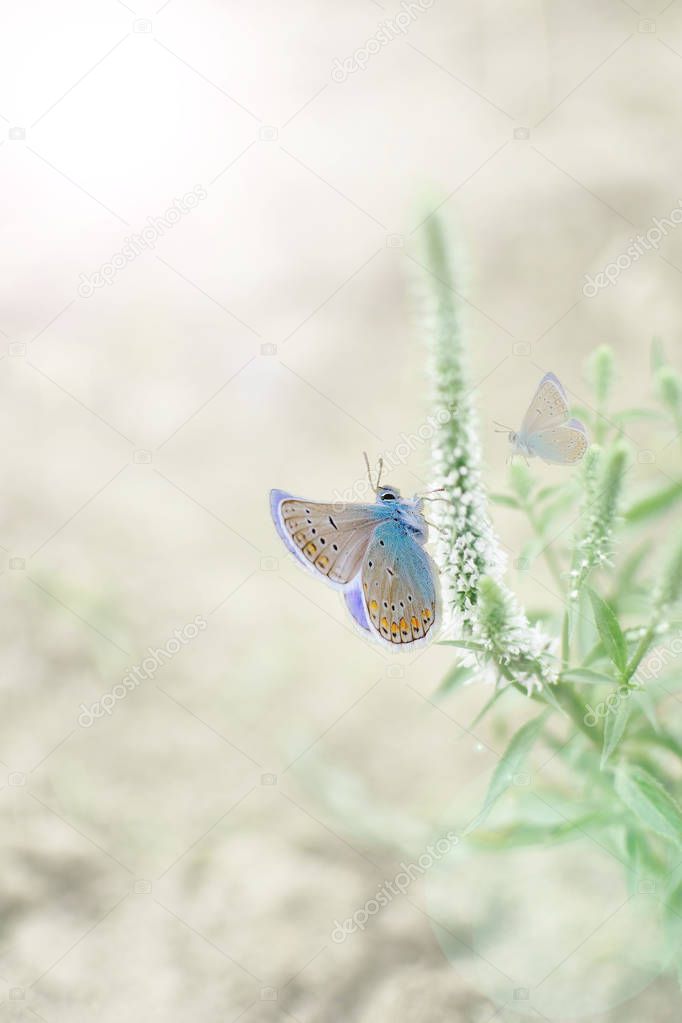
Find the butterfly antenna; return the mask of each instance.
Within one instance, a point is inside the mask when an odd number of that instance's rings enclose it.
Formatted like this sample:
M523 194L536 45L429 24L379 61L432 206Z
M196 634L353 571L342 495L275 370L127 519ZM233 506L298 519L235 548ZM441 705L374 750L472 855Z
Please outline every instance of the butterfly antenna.
M376 489L378 491L383 470L384 462L382 457L379 458L379 463Z
M446 492L446 487L439 487L421 494L417 495L421 500L434 501L441 501L446 503L450 503L450 499L446 497L431 496Z
M363 455L366 465L367 473L370 486L371 489L376 492L377 487L375 487L373 482L372 477L371 469L367 453L363 450Z

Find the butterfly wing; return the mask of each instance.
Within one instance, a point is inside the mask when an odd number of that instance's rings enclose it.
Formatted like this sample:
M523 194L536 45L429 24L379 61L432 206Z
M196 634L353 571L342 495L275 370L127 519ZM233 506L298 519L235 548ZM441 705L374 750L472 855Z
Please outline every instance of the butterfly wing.
M288 550L306 567L316 575L338 588L344 587L359 573L369 540L379 520L381 509L374 505L360 504L340 504L309 502L279 490L272 490L270 497L271 514L278 532Z
M363 593L361 576L359 572L354 580L344 589L344 597L347 608L353 618L359 627L367 632L372 632L372 628L369 620L364 598Z
M399 521L391 520L377 526L367 548L362 567L361 581L366 621L375 637L391 645L412 644L425 640L438 621L440 614L436 569L428 555Z
M576 419L571 419L564 425L553 427L532 435L527 441L532 451L545 461L556 464L574 464L582 459L589 444L589 438L584 424Z
M519 433L520 438L525 442L535 433L565 424L569 418L569 403L563 387L557 377L552 373L547 373L542 379L522 423Z

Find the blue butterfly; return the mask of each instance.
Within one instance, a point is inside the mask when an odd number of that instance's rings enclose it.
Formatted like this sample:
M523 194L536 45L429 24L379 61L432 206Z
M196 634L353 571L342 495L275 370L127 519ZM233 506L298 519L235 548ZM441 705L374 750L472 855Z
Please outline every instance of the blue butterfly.
M347 607L356 623L365 633L383 645L416 647L431 640L437 633L440 620L440 600L437 569L423 547L428 537L428 525L422 514L423 499L416 496L413 500L402 499L396 487L380 486L381 467L375 487L368 467L370 483L377 497L374 504L311 503L280 490L272 490L270 496L271 513L278 533L289 551L312 573L343 593Z
M542 379L532 400L519 431L509 431L509 439L514 454L520 454L526 459L537 456L549 463L560 464L572 464L581 460L589 444L589 438L584 424L580 420L570 418L568 398L564 389L557 377L552 373L547 373Z

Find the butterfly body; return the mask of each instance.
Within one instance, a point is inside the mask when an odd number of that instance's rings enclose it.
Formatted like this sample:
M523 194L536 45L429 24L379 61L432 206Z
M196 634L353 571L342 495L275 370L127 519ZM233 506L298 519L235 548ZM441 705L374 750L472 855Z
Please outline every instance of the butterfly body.
M509 436L509 441L513 449L513 453L522 455L526 459L536 457L536 454L530 445L527 438L524 440L519 432L514 431L510 431Z
M428 538L428 526L422 513L422 502L419 498L403 499L394 487L376 487L376 501L372 504L332 504L305 501L283 491L273 490L270 497L271 513L278 533L289 551L311 572L333 587L343 591L347 607L357 625L372 638L384 645L413 647L429 639L439 616L438 581L435 566L423 548Z
M589 438L584 424L578 420L570 417L569 405L565 390L554 373L547 373L540 382L519 431L509 431L509 440L513 454L521 454L526 460L536 456L551 464L572 464L581 460L589 444Z

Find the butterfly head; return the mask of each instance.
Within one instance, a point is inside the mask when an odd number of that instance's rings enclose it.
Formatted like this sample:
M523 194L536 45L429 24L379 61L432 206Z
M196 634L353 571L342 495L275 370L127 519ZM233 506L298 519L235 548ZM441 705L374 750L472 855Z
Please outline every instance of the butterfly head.
M509 431L508 437L509 442L515 453L521 454L527 457L532 457L534 454L529 444L526 436L520 432L516 431Z
M392 502L400 501L400 493L398 489L394 487L380 486L376 488L377 501L388 505Z

